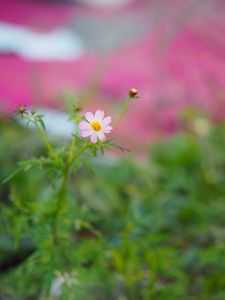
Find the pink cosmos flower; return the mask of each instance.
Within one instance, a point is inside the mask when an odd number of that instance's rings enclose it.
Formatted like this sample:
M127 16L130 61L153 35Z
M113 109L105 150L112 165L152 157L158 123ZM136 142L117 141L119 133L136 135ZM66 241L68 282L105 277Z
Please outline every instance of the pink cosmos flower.
M90 139L92 143L96 143L98 138L102 141L106 141L106 137L104 133L110 133L113 128L109 125L111 122L111 117L109 116L105 118L104 117L104 111L102 110L97 110L94 116L91 112L86 112L85 115L87 121L83 121L79 122L79 125L78 125L81 130L81 136L84 137L90 136Z

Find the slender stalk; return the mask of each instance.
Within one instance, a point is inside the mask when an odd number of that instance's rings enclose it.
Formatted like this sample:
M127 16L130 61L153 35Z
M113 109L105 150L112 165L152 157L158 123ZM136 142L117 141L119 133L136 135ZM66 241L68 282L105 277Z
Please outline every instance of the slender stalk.
M34 123L34 120L29 118L30 117L27 117L23 115L22 114L22 118L26 119L33 123Z
M66 167L64 171L64 174L62 183L59 193L58 202L57 200L56 216L57 217L60 210L62 206L62 204L65 194L65 189L68 176L68 167Z
M74 151L76 143L76 138L75 136L72 142L69 155L67 161L64 166L63 177L63 178L56 205L56 208L54 213L52 222L51 227L53 243L56 245L58 244L58 239L56 225L56 221L62 208L65 197L65 190L68 177L68 172L69 168L76 159L88 148L89 144L89 142L87 143L85 147L84 147L73 156ZM55 153L50 144L43 133L38 124L36 120L23 115L23 118L35 124L38 130L48 149L57 162L61 163L60 159L58 157Z
M122 117L124 113L131 98L131 97L130 95L127 101L121 114L117 121L113 126L114 129L117 124L118 124Z
M71 147L67 162L63 173L63 179L59 193L57 204L55 212L53 219L52 226L52 231L53 243L57 245L58 241L56 226L56 221L59 215L59 213L63 205L63 202L65 198L65 192L66 184L68 177L68 172L69 168L74 161L84 152L87 147L88 147L89 143L84 147L76 154L72 157L74 149L76 142L76 138L74 138Z
M61 163L60 159L58 157L55 153L50 144L43 133L38 124L36 120L33 120L28 117L24 116L22 117L24 118L35 124L41 136L45 143L45 144L50 152L57 162Z
M84 147L74 155L70 162L68 166L70 166L83 152L88 148L89 144L88 142L85 147Z
M63 201L65 198L65 189L68 176L68 168L67 165L64 171L63 178L63 179L59 193L57 202L55 211L53 217L51 228L52 228L52 234L53 242L56 246L58 243L58 239L56 227L56 221L58 217L60 211L62 207Z
M69 168L76 159L85 151L89 144L89 143L79 151L73 156L74 151L76 143L76 138L75 136L72 142L69 154L67 161L64 166L63 177L63 178L59 192L55 210L52 221L51 228L53 242L56 246L58 243L58 238L56 225L56 221L62 208L65 197L65 190L68 177L68 172ZM50 144L43 133L38 124L36 120L23 115L23 118L35 124L46 146L50 152L57 162L61 163L60 159L58 157L55 153Z
M71 162L73 157L73 154L76 143L77 138L75 136L72 142L72 144L70 150L70 151L67 162L67 165L70 165ZM76 134L77 134L78 129L77 127Z
M48 149L57 162L61 163L60 159L58 158L51 146L41 130L36 120L34 122L39 132L42 137L42 138L44 141Z
M57 245L58 241L56 226L56 221L63 204L63 200L65 199L65 189L68 176L68 172L69 168L74 161L86 150L89 145L89 143L87 143L87 145L80 150L77 154L75 154L73 158L69 161L70 153L69 155L67 163L63 173L63 179L59 193L57 204L53 219L52 226L52 233L53 243ZM71 148L75 146L75 142L73 142L71 146Z

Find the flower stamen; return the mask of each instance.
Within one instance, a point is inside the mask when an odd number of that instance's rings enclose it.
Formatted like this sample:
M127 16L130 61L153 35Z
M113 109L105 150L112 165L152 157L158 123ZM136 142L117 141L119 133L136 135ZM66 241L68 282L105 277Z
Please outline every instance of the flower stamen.
M91 124L91 128L95 131L100 131L102 128L101 124L97 121L93 121Z

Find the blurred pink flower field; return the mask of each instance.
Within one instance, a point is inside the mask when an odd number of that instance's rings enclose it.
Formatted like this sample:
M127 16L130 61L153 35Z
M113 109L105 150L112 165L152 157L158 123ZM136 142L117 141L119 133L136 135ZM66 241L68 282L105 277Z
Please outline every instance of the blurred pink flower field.
M22 58L15 53L5 51L0 53L0 97L1 111L10 113L19 102L35 105L53 107L62 107L62 94L67 91L82 95L84 111L94 111L99 108L103 109L107 115L116 116L121 108L119 104L127 100L126 88L136 88L141 99L132 100L126 116L112 133L112 137L117 135L125 145L135 147L137 151L146 151L146 144L157 138L172 134L180 130L183 112L185 107L194 107L214 122L224 122L225 115L225 3L219 0L213 1L163 1L132 1L124 7L110 10L90 7L75 3L59 3L9 0L0 2L0 21L25 26L34 31L48 32L57 28L72 24L73 20L88 20L97 19L100 24L110 20L116 23L127 18L128 25L137 22L138 31L131 32L127 40L121 35L118 45L111 49L93 49L86 47L82 54L78 58L65 61L55 60L31 60ZM132 134L127 135L127 126Z

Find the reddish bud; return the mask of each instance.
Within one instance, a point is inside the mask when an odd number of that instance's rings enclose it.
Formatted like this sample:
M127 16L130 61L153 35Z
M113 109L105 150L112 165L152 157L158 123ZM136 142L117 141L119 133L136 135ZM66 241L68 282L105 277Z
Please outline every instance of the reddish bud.
M78 102L77 105L75 105L73 104L74 109L77 113L78 112L82 111L82 106L80 102Z
M134 98L137 94L138 92L135 88L131 88L128 93L128 95L132 98Z
M19 108L17 105L18 111L18 112L22 114L23 113L25 113L27 109L26 108L26 103L23 107L20 102L19 104Z

